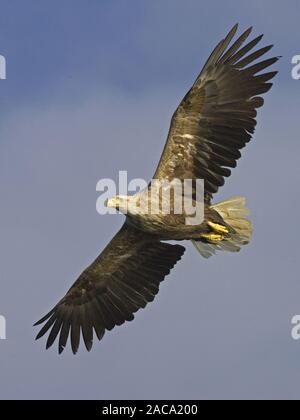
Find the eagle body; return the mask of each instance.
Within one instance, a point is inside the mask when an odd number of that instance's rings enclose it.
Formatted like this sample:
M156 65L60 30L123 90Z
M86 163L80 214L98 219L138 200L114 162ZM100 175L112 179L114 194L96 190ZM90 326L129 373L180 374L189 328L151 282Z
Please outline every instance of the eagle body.
M108 200L108 207L114 207L126 214L126 221L127 225L151 235L161 240L176 240L180 241L184 240L201 239L203 234L207 234L212 230L208 223L211 222L226 227L230 230L230 228L217 211L207 204L203 204L203 221L199 224L187 224L187 219L189 215L185 210L182 204L182 213L178 214L174 213L174 198L170 200L170 213L163 210L162 200L158 199L154 208L159 210L153 214L149 209L152 203L151 196L151 187L142 193L142 194L150 198L147 206L135 206L132 212L130 202L142 201L141 192L133 196L127 196L121 197L117 196L116 200ZM190 203L195 207L197 203L194 199ZM122 202L127 204L122 208Z
M93 263L85 269L65 295L36 325L44 324L36 337L39 338L48 333L46 348L51 347L57 338L59 354L64 350L69 339L74 355L78 350L81 337L88 351L92 348L94 335L101 341L106 331L133 319L136 312L153 300L158 292L160 284L183 255L186 249L180 244L170 244L165 241L191 240L201 255L207 259L218 251L238 252L250 240L252 229L243 197L234 197L216 204L212 202L213 196L224 183L241 156L241 151L251 139L256 125L257 110L264 102L262 97L272 86L271 80L278 72L265 70L277 61L278 57L260 59L271 50L272 45L256 48L263 35L248 41L252 28L247 29L233 41L239 25L235 25L213 50L191 88L184 97L173 115L166 143L152 181L145 190L133 196L117 196L108 200L107 207L114 207L126 215L124 225ZM170 211L166 213L160 196L153 199L151 193L154 188L154 181L193 181L189 197L195 205L202 204L203 218L191 224L191 215L185 210L181 213L176 212L176 198L183 198L178 190L170 200ZM204 180L203 199L199 201L196 188L197 180ZM149 202L157 208L155 212L148 212Z

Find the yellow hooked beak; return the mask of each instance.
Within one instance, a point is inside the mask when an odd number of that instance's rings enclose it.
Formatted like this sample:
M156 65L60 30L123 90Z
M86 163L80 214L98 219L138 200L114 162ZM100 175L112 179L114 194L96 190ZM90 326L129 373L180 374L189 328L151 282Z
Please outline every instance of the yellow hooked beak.
M124 211L127 209L127 196L116 196L107 200L105 204L107 208L114 208L118 210L123 212Z
M119 207L120 203L119 197L117 195L116 197L108 198L105 203L106 207L113 209L115 209Z

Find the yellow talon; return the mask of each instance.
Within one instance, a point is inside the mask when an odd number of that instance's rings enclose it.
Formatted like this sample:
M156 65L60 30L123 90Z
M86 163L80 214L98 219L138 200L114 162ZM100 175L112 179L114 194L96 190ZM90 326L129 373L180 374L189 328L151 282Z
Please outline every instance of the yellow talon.
M219 224L214 223L210 221L207 221L208 225L212 228L212 230L218 233L227 234L229 233L228 229L224 226Z
M221 241L225 238L224 237L222 234L212 233L205 233L207 234L202 234L201 237L210 241Z

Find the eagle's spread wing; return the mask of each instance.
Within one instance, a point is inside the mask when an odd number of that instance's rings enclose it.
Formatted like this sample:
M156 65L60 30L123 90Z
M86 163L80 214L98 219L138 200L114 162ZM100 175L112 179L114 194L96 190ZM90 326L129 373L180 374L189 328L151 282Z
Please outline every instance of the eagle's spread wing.
M121 229L97 258L81 275L64 297L48 314L35 324L36 325L46 322L36 338L41 337L50 330L47 342L47 348L51 346L59 334L59 352L63 352L70 334L72 350L76 353L79 346L81 332L87 349L91 349L93 341L93 329L99 340L103 337L105 330L111 330L116 325L120 325L127 321L133 320L135 312L139 309L145 307L148 302L152 301L158 292L160 283L170 271L186 250L183 246L163 243L128 226L126 222Z
M268 91L273 84L268 81L273 78L277 72L272 72L256 75L277 61L278 57L271 58L254 64L252 63L271 49L272 45L252 51L261 39L262 35L254 39L241 48L251 31L251 27L247 30L229 47L229 45L237 30L236 24L225 38L216 46L190 90L186 95L173 115L167 141L157 169L153 178L161 179L166 178L170 180L174 178L185 179L204 179L206 202L210 201L211 197L224 183L224 177L228 177L231 172L229 168L236 167L236 162L241 156L240 151L250 140L256 126L256 108L262 106L263 100L259 95Z

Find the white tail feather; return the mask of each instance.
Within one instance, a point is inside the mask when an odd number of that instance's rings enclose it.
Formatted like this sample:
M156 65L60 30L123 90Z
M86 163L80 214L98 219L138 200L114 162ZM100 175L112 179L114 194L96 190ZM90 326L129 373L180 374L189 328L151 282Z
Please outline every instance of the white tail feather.
M252 223L246 218L249 214L249 210L245 206L247 200L243 197L237 196L211 206L214 210L218 212L225 222L233 228L236 233L231 235L230 237L216 243L209 243L198 241L192 241L197 249L203 257L208 258L214 254L219 250L233 252L238 252L241 246L249 243L252 235Z

